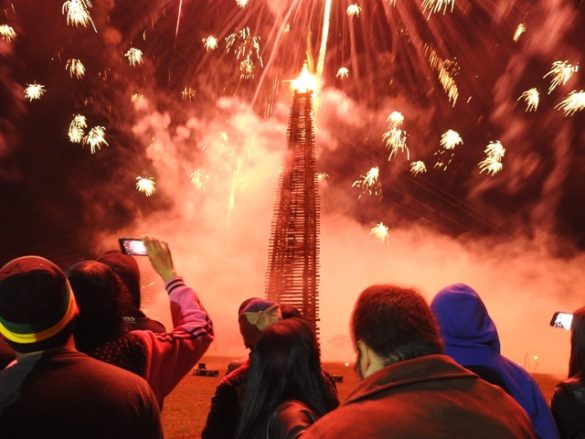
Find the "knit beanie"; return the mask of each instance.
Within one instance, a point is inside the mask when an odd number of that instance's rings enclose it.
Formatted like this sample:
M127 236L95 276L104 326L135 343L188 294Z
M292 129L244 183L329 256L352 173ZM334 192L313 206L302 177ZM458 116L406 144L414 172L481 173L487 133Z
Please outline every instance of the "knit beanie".
M279 305L271 300L255 298L251 298L243 302L239 309L238 319L241 333L246 347L250 349L254 347L262 331L274 323L282 319Z
M0 269L0 332L9 343L16 351L25 353L60 346L72 333L74 320L78 313L78 309L68 281L62 270L49 260L36 256L25 256L10 261Z
M119 277L131 295L132 303L136 309L140 309L141 304L140 283L140 273L138 265L135 259L131 256L125 254L117 250L113 250L105 253L96 260L108 266L119 276Z

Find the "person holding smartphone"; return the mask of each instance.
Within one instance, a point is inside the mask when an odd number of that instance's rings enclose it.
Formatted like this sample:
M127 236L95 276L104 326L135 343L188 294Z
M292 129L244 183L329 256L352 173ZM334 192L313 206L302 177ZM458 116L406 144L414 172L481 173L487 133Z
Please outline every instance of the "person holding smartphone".
M552 411L558 427L561 438L585 438L585 307L582 307L573 313L571 328L571 350L569 364L569 378L557 385L551 403Z
M80 350L96 358L129 370L145 378L152 388L161 407L164 398L191 369L206 351L213 339L213 325L194 290L187 286L182 278L176 273L169 248L167 243L147 236L144 240L149 260L152 266L162 279L169 296L171 313L174 327L170 332L159 334L149 330L137 330L126 332L122 326L121 309L122 282L118 279L113 270L106 265L97 261L82 261L67 269L67 275L72 286L80 310L78 322L75 332L75 338Z

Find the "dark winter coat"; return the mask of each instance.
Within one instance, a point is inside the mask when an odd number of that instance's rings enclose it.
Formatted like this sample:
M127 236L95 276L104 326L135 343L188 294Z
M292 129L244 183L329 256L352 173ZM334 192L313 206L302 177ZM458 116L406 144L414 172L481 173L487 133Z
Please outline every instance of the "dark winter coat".
M421 438L429 439L466 438L483 439L534 438L530 422L524 410L503 390L480 379L473 373L463 368L446 355L430 355L399 362L385 367L364 379L341 406L323 417L305 431L302 439L324 438L363 439L378 438L411 439Z

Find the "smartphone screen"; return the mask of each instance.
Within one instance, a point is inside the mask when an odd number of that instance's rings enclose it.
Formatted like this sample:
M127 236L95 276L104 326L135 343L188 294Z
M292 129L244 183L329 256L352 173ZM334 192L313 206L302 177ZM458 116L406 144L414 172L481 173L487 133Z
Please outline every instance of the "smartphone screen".
M566 330L570 330L572 322L573 316L571 313L561 312L555 312L551 320L550 325L557 328L561 328Z
M146 256L147 252L146 248L142 239L132 238L119 238L120 248L123 253L129 255L142 256Z

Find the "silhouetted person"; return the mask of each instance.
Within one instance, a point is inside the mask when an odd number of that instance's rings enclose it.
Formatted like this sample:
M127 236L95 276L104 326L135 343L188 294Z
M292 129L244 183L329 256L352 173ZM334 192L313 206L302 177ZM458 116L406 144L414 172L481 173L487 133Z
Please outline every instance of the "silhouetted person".
M130 370L144 377L153 389L161 406L164 398L192 368L205 352L213 339L212 323L194 291L185 284L182 278L176 275L170 251L167 244L156 239L146 237L145 242L150 262L163 281L169 296L174 328L170 333L155 333L149 330L124 331L122 327L120 303L121 285L113 270L106 265L96 261L83 261L66 270L80 308L79 326L74 333L81 349L98 359Z
M0 337L0 370L3 369L11 363L16 357L16 355L14 351L2 337Z
M238 439L253 439L257 438L276 439L286 439L298 437L304 429L326 413L338 406L338 399L321 370L319 352L315 335L307 321L297 318L289 318L273 324L263 331L255 347L247 375L242 415L239 430Z
M165 333L166 329L163 324L146 316L141 309L140 273L138 265L132 256L123 253L117 250L113 250L105 253L96 260L109 266L119 277L128 291L130 300L123 303L123 319L127 330L150 330L156 333Z
M585 306L574 312L571 328L571 350L569 364L569 378L557 385L551 403L552 411L558 426L561 438L574 439L585 439Z
M445 344L445 352L463 366L473 371L486 380L500 386L516 399L529 415L535 432L538 437L545 439L558 439L557 428L547 403L536 381L521 367L500 354L500 342L496 327L478 293L466 284L455 284L442 289L432 301L431 308L437 320L441 334Z
M358 354L356 368L363 380L340 407L326 415L306 430L302 438L335 438L352 439L375 438L422 438L426 439L463 438L534 438L529 420L523 409L501 389L487 383L443 354L441 342L431 311L422 297L415 290L386 285L375 285L362 292L354 308L351 325L352 334Z
M245 361L242 365L226 375L220 382L212 399L210 409L202 435L202 439L235 439L241 413L241 406L244 395L244 386L249 366L249 361ZM253 350L262 331L274 323L281 320L281 315L279 305L273 301L253 297L243 301L238 310L238 325L246 348Z
M0 435L2 439L75 438L111 438L154 439L162 438L159 409L154 394L145 380L131 373L87 356L75 349L72 332L78 313L77 305L69 284L63 272L52 262L38 256L26 256L11 261L0 269L0 331L17 353L17 363L0 372Z

